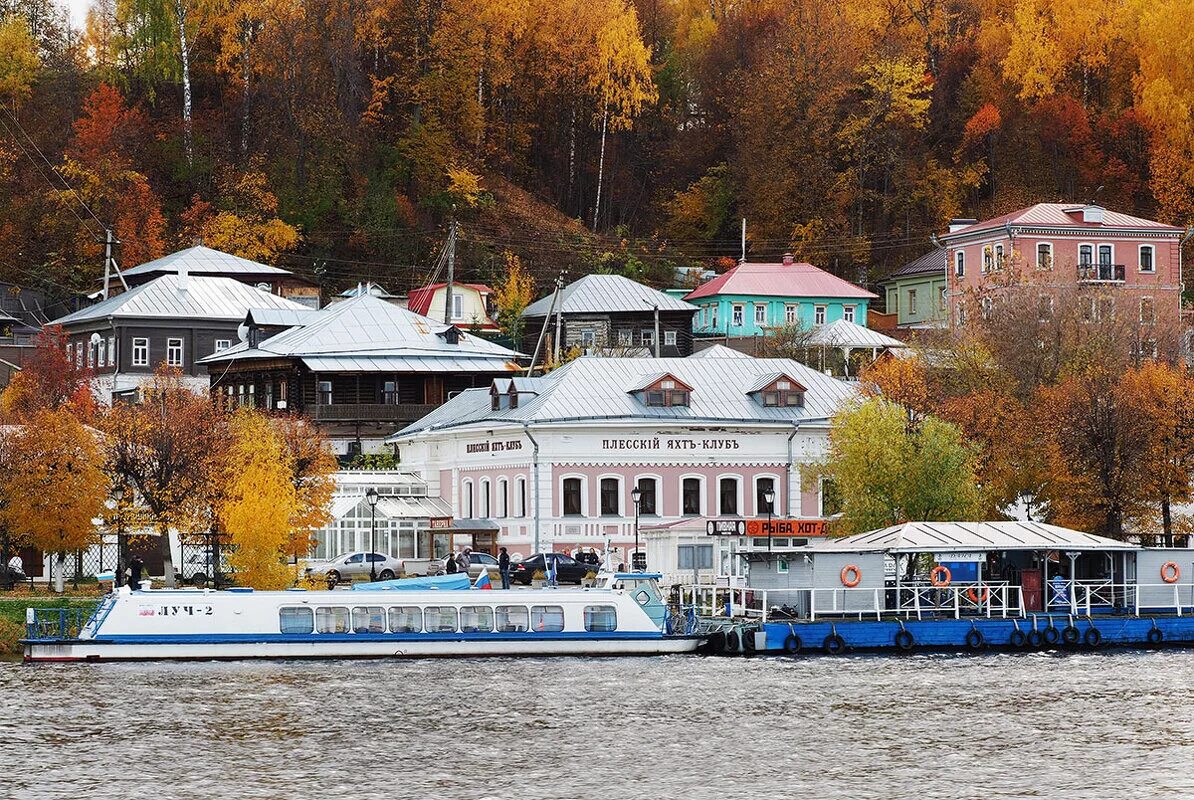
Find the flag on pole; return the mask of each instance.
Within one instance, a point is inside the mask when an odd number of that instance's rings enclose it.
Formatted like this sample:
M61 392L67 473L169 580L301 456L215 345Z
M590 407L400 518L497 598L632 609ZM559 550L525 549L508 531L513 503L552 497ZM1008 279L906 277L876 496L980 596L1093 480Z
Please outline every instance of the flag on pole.
M483 569L473 587L474 589L491 590L493 589L489 576L487 567Z

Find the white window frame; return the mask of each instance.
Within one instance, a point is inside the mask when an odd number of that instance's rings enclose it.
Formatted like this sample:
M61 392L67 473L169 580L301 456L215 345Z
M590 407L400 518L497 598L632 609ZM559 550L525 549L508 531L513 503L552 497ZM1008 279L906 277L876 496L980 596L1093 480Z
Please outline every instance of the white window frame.
M568 473L560 476L556 485L559 492L559 516L563 519L571 519L586 518L590 517L588 479L586 475L574 473ZM579 517L565 514L564 507L564 482L570 479L579 479L580 485L581 512Z
M707 516L708 500L706 476L695 473L680 474L677 482L676 509L676 515L680 517L689 516ZM698 481L699 491L699 507L696 515L685 515L684 510L684 482L689 479L694 479Z
M842 319L847 322L856 323L856 305L843 305L843 314Z
M791 325L799 323L799 304L785 304L785 323Z
M1081 267L1084 263L1082 260L1082 249L1085 247L1089 247L1091 252L1091 260L1088 262L1084 262L1089 266L1097 264L1097 250L1096 245L1092 242L1079 242L1077 246L1078 260L1078 265Z
M109 336L107 339L108 359L109 365L113 367L118 367L116 340L115 336Z
M718 325L718 305L714 305L710 307L711 313L711 323L710 327L713 329L716 329Z
M107 358L106 339L101 338L97 345L97 366L102 368L107 366Z
M674 330L664 330L664 346L671 346L673 347L677 345L677 332Z
M731 327L742 327L744 324L745 304L735 303L731 307L732 316L731 317Z
M167 339L166 361L167 366L176 367L181 367L185 366L184 338L171 337ZM177 363L172 357L176 350L178 357Z
M596 480L597 502L597 510L598 516L607 518L628 516L627 512L624 477L620 475L611 473L598 474ZM606 514L601 507L602 482L606 480L615 480L617 487L617 507L614 513Z
M214 342L214 348L213 353L218 353L228 349L231 347L231 339L216 339Z
M814 325L822 325L826 323L827 319L827 305L814 305Z
M1002 242L997 242L993 244L994 251L993 264L993 268L998 271L1004 268L1006 256L1005 247Z
M754 303L754 324L757 326L765 326L767 323L767 304L763 303Z
M982 245L982 251L981 272L984 274L995 270L994 245L990 243Z
M1110 251L1108 265L1116 265L1115 248L1115 244L1110 242L1097 243L1095 250L1095 264L1099 265L1103 263L1099 260L1099 256L1103 248L1108 248Z
M473 519L473 513L475 509L475 504L474 481L470 478L464 478L461 483L460 516L465 519Z
M718 517L724 517L726 515L722 508L721 499L721 486L723 479L733 479L736 483L736 503L737 511L733 516L745 518L747 517L743 494L745 481L743 475L736 473L724 473L718 475L715 480L717 511Z
M492 511L492 485L489 478L483 478L478 481L478 498L480 502L480 519L486 519L490 518Z
M1156 254L1156 247L1152 244L1140 244L1138 247L1138 272L1146 274L1153 274L1157 271ZM1143 254L1146 249L1150 252L1151 267L1146 270L1143 265Z
M767 512L758 507L759 483L760 479L771 479L775 495L772 514L773 518L784 516L785 500L781 489L782 483L779 475L771 473L761 473L753 476L751 483L753 490L752 500L756 517L761 518L766 517Z
M463 295L459 293L453 293L451 303L452 301L452 320L458 320L463 319Z
M515 479L516 495L517 500L515 517L524 518L527 516L527 480L525 476L520 476Z
M496 481L496 495L495 516L498 518L507 518L509 514L508 481L504 476Z
M956 278L963 278L965 275L965 251L963 250L956 251L954 256L955 264L954 274Z
M135 367L143 367L149 365L149 339L144 337L137 337L132 339L132 358L131 365Z
M1036 245L1036 268L1042 270L1052 270L1054 262L1054 247L1052 242L1039 241ZM1048 252L1048 265L1042 265L1041 260L1041 247L1047 248Z
M641 473L633 476L633 482L630 484L632 492L634 488L638 488L640 480L653 480L655 483L655 490L656 494L655 503L655 510L654 514L648 514L645 512L640 512L640 516L644 516L657 517L664 516L664 483L661 475L652 473ZM631 497L629 502L628 511L633 513L633 497Z
M910 315L914 315L918 313L917 306L917 289L913 288L907 289L907 296L908 300L907 305L907 313Z

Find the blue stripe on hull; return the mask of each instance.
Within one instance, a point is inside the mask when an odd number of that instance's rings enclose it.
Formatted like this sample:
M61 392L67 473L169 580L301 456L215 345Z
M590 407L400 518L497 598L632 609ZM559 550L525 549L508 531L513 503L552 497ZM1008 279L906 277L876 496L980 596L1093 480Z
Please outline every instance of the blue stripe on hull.
M249 642L272 643L311 643L468 641L494 642L511 641L573 641L632 640L661 640L665 638L660 632L562 632L544 633L522 632L482 633L456 633L364 634L354 633L332 634L268 634L264 633L222 634L119 635L108 635L85 641L97 643L126 644L223 644Z

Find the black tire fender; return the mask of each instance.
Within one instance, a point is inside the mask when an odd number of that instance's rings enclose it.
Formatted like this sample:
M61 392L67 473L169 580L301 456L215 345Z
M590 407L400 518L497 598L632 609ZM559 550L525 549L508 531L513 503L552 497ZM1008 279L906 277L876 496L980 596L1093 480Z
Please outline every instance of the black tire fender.
M1097 628L1092 625L1090 628L1088 628L1083 636L1083 640L1086 645L1090 647L1097 647L1101 642L1101 633Z
M840 635L835 632L828 635L823 642L823 651L829 655L839 655L846 650L846 646L844 640Z
M965 641L968 649L973 650L979 650L983 648L985 644L985 638L981 631L976 628L972 628L966 635Z
M1066 626L1061 632L1061 638L1063 643L1067 645L1073 645L1078 643L1082 637L1079 629L1071 624Z
M1019 629L1015 629L1009 636L1009 644L1014 647L1019 648L1023 647L1027 641L1027 637L1025 633Z
M783 646L785 651L790 654L795 655L800 653L802 648L802 642L800 637L794 633L790 633L786 638Z
M894 634L894 642L897 648L904 652L909 652L915 647L915 640L913 634L905 628L902 628Z

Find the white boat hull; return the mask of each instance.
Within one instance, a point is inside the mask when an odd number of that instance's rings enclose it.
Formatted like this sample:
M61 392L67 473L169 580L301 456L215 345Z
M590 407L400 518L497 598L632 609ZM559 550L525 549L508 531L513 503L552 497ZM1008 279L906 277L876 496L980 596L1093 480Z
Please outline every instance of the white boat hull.
M653 638L505 640L494 637L493 641L469 640L344 641L172 643L131 643L82 640L26 643L25 660L31 662L182 660L203 660L349 658L484 657L654 655L692 653L703 641L696 637L667 637Z

